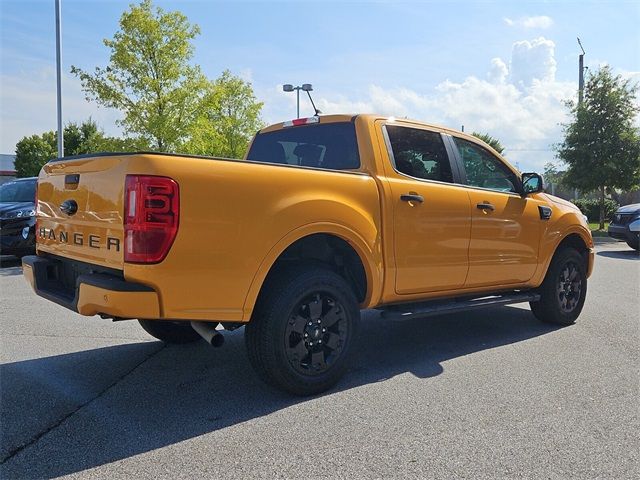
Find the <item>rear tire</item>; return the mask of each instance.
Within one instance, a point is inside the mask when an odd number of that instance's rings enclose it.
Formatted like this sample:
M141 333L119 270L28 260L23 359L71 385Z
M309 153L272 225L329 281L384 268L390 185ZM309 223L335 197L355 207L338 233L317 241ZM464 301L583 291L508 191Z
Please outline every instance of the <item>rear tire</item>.
M139 320L139 322L143 329L152 336L168 344L181 344L192 343L202 338L191 326L188 322L177 321L143 320Z
M270 279L259 299L251 321L245 327L245 341L250 362L261 379L270 385L296 395L304 396L317 394L330 388L338 382L346 370L360 315L358 303L352 290L342 277L330 270L321 267L313 266L304 268L296 268L281 272Z
M554 255L544 280L539 290L541 297L539 301L529 303L533 313L541 322L563 325L569 325L575 322L582 310L586 296L587 287L586 266L583 258L577 250L569 247L560 250Z

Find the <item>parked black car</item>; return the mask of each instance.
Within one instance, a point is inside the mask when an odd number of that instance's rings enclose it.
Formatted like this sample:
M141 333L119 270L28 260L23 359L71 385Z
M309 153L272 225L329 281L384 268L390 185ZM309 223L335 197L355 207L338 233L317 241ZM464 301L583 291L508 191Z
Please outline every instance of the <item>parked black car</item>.
M608 230L608 235L616 239L625 241L632 249L639 250L640 246L640 203L620 207L615 213L612 218Z
M0 255L14 255L20 257L35 253L35 213L36 208L35 201L37 177L19 179L0 185Z

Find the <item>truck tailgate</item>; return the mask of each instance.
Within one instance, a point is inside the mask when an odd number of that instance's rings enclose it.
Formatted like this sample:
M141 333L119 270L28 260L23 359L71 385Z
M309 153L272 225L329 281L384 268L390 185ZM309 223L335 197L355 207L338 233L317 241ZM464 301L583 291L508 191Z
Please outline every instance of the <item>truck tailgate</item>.
M121 270L123 266L123 217L124 189L127 165L131 155L106 155L62 160L46 164L43 168L38 179L37 204L37 248L39 252L45 252L97 265Z

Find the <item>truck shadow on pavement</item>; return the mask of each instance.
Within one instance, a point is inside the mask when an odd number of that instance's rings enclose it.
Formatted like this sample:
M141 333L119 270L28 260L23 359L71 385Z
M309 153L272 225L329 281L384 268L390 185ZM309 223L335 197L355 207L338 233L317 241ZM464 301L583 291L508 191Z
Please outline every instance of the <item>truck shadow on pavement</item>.
M21 259L17 258L18 257L0 255L0 276L9 276L20 275L22 274Z
M148 452L258 418L309 401L329 403L342 400L330 397L339 392L386 380L408 372L422 381L444 373L443 362L485 350L520 342L552 332L557 328L537 322L529 310L512 307L500 307L480 311L395 323L384 321L373 311L364 312L350 371L336 388L319 397L303 398L292 397L263 385L252 371L245 352L242 329L229 333L224 347L215 349L202 342L193 345L164 347L158 342L135 343L6 364L0 369L3 436L1 478L50 478L78 472ZM132 357L126 372L100 391L92 393L86 379L109 370L114 359ZM51 406L67 401L73 408L51 415ZM36 427L30 419L43 418ZM220 442L219 436L208 441Z
M640 252L635 250L629 249L628 250L610 251L601 251L597 252L597 255L605 257L617 259L636 260L636 261L640 260Z

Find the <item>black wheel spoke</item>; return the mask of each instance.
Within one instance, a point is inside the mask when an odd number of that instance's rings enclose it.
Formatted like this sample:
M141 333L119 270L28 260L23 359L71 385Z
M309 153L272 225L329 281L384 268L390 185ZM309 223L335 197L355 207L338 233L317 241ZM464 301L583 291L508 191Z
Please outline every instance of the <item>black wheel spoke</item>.
M290 320L291 330L302 335L304 328L308 321L309 320L305 318L300 315L298 315L293 318Z
M294 357L298 359L298 361L302 361L304 357L308 356L308 350L304 342L301 338L294 346L288 348L288 350Z
M339 346L340 338L340 336L334 333L330 332L329 333L325 342L325 344L329 349L334 350Z
M309 310L310 317L313 321L314 320L318 319L322 314L322 300L321 300L319 295L317 295L317 298L313 301L307 304L307 306Z
M331 327L342 318L341 311L338 306L334 306L325 314L322 320L323 325L327 328Z
M313 368L319 370L324 370L327 366L325 360L325 358L324 351L320 349L320 350L313 352L311 358Z

